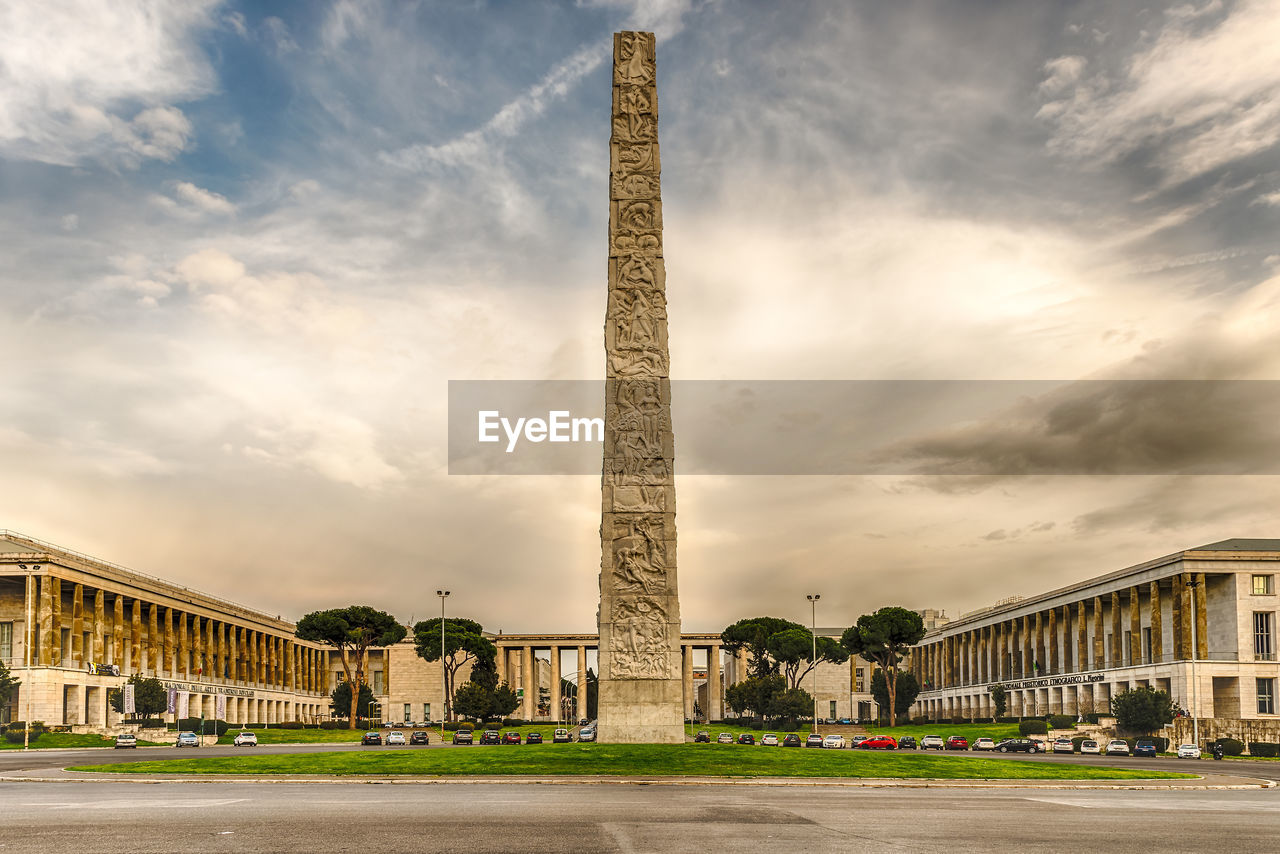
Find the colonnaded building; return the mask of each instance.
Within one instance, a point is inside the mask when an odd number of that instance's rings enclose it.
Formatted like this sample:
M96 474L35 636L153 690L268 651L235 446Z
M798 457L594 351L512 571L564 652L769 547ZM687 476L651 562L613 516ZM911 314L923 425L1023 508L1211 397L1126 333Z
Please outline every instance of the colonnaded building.
M1280 540L1229 540L1176 553L1037 596L1008 600L950 621L939 611L922 611L928 633L908 659L923 688L912 714L935 718L992 716L991 687L1005 686L1011 715L1104 712L1115 693L1141 684L1161 688L1200 718L1277 722L1275 633ZM111 730L122 721L106 697L133 673L153 677L188 698L190 716L266 725L289 721L315 722L330 717L329 694L344 675L337 654L326 647L297 639L291 621L16 533L0 530L0 659L22 683L0 720L23 720L29 699L32 719L83 730ZM597 634L493 634L500 677L518 691L522 705L512 715L535 721L575 720L588 715L588 685L597 670ZM416 723L439 719L443 694L440 663L423 661L410 639L371 652L366 673L383 722ZM728 654L716 633L682 633L681 658L685 718L701 721L723 718L725 688L746 677L746 653ZM872 665L855 658L843 665L822 665L802 683L817 699L819 717L870 720L878 712L869 690ZM93 664L115 665L121 676L107 675ZM841 628L818 628L820 635L840 637ZM893 603L867 602L860 613Z

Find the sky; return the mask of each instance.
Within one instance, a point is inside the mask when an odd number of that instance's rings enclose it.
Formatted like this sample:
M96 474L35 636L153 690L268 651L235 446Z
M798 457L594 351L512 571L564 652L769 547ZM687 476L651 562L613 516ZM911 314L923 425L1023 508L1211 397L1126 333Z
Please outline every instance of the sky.
M686 631L710 631L763 612L808 623L807 593L820 593L819 625L840 626L884 605L944 609L951 616L1227 537L1280 537L1280 480L1270 473L1277 429L1264 381L1254 409L1148 385L1122 416L1084 380L1280 380L1280 1L1107 3L605 0L447 3L16 0L0 10L0 526L286 617L360 601L410 621L435 614L437 588L451 588L450 610L505 632L592 632L598 603L600 477L450 475L446 431L450 380L591 380L603 377L611 33L632 28L656 32L672 377L693 380L1054 380L1068 385L944 430L903 421L885 445L926 465L877 475L680 475L681 411L675 410L681 612Z

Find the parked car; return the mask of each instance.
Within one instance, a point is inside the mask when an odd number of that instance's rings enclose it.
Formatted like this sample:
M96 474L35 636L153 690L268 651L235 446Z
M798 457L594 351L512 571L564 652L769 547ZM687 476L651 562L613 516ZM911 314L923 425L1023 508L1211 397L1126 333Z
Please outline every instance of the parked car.
M258 746L258 741L256 734L250 731L240 731L235 737L233 741L233 746Z
M763 746L779 746L779 740L777 735L772 733L766 733L761 736L760 745Z
M867 738L859 743L851 746L860 749L877 749L894 750L898 748L898 743L893 737L886 735L877 735Z
M1052 750L1054 754L1063 753L1074 753L1075 751L1071 738L1061 737L1054 740Z
M500 744L501 740L499 731L487 730L482 733L480 741L480 745L495 745Z
M463 744L468 745L473 745L473 731L468 729L460 729L455 731L451 741L455 745L459 745Z
M382 745L382 738L381 734L375 731L367 731L363 736L361 740L361 745Z
M905 735L898 739L898 750L912 749L913 750L917 749L917 743L913 735Z
M734 739L731 733L723 732L717 736L717 743L724 744L733 744Z
M849 740L849 746L856 749L864 742L868 740L870 736L863 734L855 735Z
M704 730L697 733L694 738L694 743L710 743L711 740L709 732Z
M996 746L994 741L990 738L982 737L975 740L970 748L974 751L994 751Z
M588 726L579 730L578 739L579 742L596 742L596 732L594 727Z
M1129 755L1129 746L1125 740L1115 739L1108 742L1105 752L1107 756L1114 755L1121 755L1125 756Z
M945 745L945 750L951 751L956 750L969 751L969 744L967 739L963 736L954 735L947 738Z
M521 734L517 731L506 731L502 737L502 744L507 745L520 745L522 742Z
M528 734L525 739L525 744L543 744L543 737L541 733L537 732L533 732Z
M846 717L839 720L840 725L851 725L852 722L851 719Z
M397 744L398 745L403 745L407 743L403 732L397 730L387 734L385 741L387 745Z
M429 745L429 733L423 730L413 731L410 737L410 744L414 744Z
M1101 753L1101 746L1098 741L1091 739L1084 739L1081 743L1080 750L1081 754L1092 754L1097 755Z
M553 732L553 743L572 743L572 737L568 729L558 728Z
M790 733L785 735L780 746L787 747L797 747L801 746L802 742L798 734Z
M747 745L754 745L755 741L754 736L750 733L744 732L739 734L737 741L738 744Z
M1200 748L1194 744L1184 744L1179 746L1177 753L1178 759L1198 759L1202 758L1202 754Z
M843 736L839 734L829 734L823 738L821 747L831 749L842 749L846 746L845 741Z
M589 725L590 721L584 718L579 720L579 727L586 727Z
M811 733L806 738L804 745L807 748L819 748L823 747L824 739L822 735L817 733Z
M1034 753L1041 752L1043 748L1038 741L1026 738L1011 738L1003 740L996 745L996 750L1003 753L1012 752L1023 752Z
M945 741L941 736L935 735L927 735L920 741L920 749L925 750L932 749L941 750L945 749Z
M199 738L194 732L180 732L177 737L176 747L197 747L199 744Z
M137 739L135 735L130 733L125 733L117 736L114 745L114 749L120 749L131 748L136 749L137 745Z
M1155 742L1149 739L1139 739L1135 741L1132 750L1132 756L1146 756L1154 758L1158 756L1158 751Z

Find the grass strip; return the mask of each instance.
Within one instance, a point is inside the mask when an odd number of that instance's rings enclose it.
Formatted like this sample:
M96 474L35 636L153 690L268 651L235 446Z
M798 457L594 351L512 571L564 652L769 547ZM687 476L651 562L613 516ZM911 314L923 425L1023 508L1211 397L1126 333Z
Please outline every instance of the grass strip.
M30 742L31 749L61 749L95 747L113 747L115 743L114 737L106 737L94 734L58 733L45 732ZM23 750L23 742L11 743L6 739L0 739L0 750ZM157 746L161 743L138 740L138 746Z
M416 775L435 776L504 775L713 776L736 777L872 778L1011 780L1085 780L1190 778L1195 775L1089 766L972 758L869 753L849 751L747 747L732 745L604 745L575 743L567 745L456 748L427 750L385 750L177 759L73 767L77 771L150 774L373 775Z

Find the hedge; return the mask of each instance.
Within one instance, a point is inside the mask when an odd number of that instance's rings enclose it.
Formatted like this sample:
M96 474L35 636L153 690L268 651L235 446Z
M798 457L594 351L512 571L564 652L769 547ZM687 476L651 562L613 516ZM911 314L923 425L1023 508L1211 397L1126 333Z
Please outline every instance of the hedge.
M1019 723L1019 734L1024 737L1035 734L1047 734L1048 728L1047 723L1042 720L1024 720Z
M162 728L167 727L166 721L162 718L145 718L135 722L140 728Z
M182 718L177 722L179 731L188 731L200 734L216 734L219 738L226 733L229 727L228 723L223 720L192 718Z
M47 731L47 725L42 721L31 721L31 730L32 738ZM26 725L25 721L16 721L11 723L7 727L8 731L13 731L24 732Z
M471 727L472 725L468 723L465 724L461 722L452 721L443 723L443 729L446 731L455 731L464 726Z
M1074 728L1076 721L1075 717L1070 715L1050 715L1048 719L1049 726L1054 729L1063 729Z
M1233 738L1220 738L1216 740L1223 748L1224 754L1232 756L1238 756L1242 754L1245 746L1243 742Z
M1017 724L1021 722L1021 718L1005 716L996 718L994 722L998 724Z
M1082 744L1086 740L1092 740L1085 736L1076 736L1071 739L1074 753L1080 753Z
M16 744L24 743L26 736L25 732L22 728L17 730L11 729L7 729L4 733L4 737L9 743ZM29 741L34 742L43 734L43 730L37 730L33 728L30 734Z
M300 730L304 728L304 724L299 721L287 721L277 724L277 728L281 729Z
M1251 742L1248 745L1249 755L1261 757L1275 757L1280 756L1280 744L1273 743Z
M347 721L331 720L325 720L320 723L320 728L326 730L331 730L348 729L349 727Z
M524 725L527 721L517 718L504 718L502 721L502 726L507 727L518 727Z

